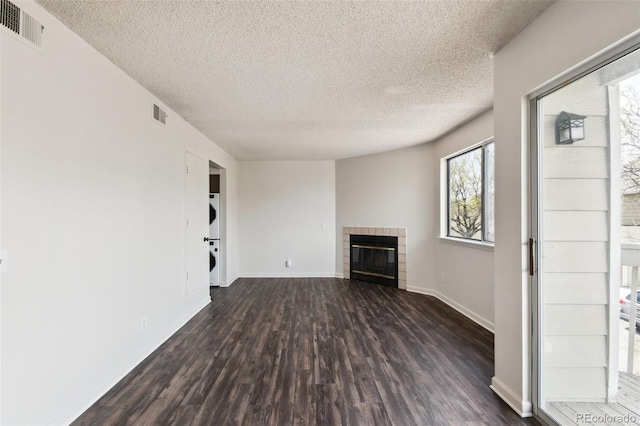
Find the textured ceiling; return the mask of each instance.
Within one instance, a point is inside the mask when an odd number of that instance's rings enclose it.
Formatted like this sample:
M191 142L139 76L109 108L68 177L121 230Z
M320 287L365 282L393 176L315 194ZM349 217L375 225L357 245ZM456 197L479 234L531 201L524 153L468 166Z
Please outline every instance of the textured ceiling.
M469 0L320 2L300 1L214 1L66 0L38 0L40 4L193 125L239 160L339 159L379 152L432 141L492 106L492 56L552 3L547 0Z

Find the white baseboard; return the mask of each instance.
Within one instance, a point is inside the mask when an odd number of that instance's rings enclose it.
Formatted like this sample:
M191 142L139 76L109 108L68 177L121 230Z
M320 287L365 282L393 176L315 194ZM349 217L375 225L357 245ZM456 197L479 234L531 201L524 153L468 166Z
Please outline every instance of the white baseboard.
M319 273L313 273L292 272L288 273L248 273L242 274L242 277L251 278L335 278L336 274L332 272L330 273L325 272Z
M496 377L494 375L490 388L514 410L522 417L530 417L533 415L532 410L532 405L531 401L525 401Z
M437 291L432 289L426 289L419 287L411 286L407 286L407 291L431 296L435 297L456 310L492 333L495 333L494 323L481 316Z
M144 350L142 354L137 356L133 362L129 362L116 369L105 379L100 382L83 396L60 414L50 424L70 424L89 408L151 354L190 320L200 311L212 301L207 297L202 303L198 303L194 308L184 315L164 332L159 339L154 342L150 347Z
M220 287L229 287L240 277L235 277L229 282L222 282L220 283Z
M337 278L342 279L344 278L344 274L342 273L336 273L335 276Z

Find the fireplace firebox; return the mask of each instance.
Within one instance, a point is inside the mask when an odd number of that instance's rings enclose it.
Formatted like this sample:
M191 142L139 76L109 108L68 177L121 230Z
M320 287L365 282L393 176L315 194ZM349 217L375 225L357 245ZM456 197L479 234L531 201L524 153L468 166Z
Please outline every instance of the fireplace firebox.
M359 235L350 235L350 271L351 279L380 284L394 287L398 287L398 238L393 236Z

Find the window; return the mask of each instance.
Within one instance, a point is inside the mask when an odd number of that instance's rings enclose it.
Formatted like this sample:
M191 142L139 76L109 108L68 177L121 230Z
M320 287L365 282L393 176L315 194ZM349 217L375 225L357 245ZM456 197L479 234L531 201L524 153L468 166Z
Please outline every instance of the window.
M494 242L494 199L495 195L494 162L494 141L488 141L464 152L455 155L446 159L447 187L447 207L446 236L485 242Z

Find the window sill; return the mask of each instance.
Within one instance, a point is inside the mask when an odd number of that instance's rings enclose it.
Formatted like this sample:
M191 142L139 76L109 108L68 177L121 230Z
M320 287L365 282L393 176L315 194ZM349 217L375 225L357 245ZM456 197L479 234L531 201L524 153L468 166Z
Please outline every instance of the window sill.
M476 241L458 238L444 236L440 236L439 239L443 242L449 244L461 246L481 250L493 252L494 250L494 243Z

